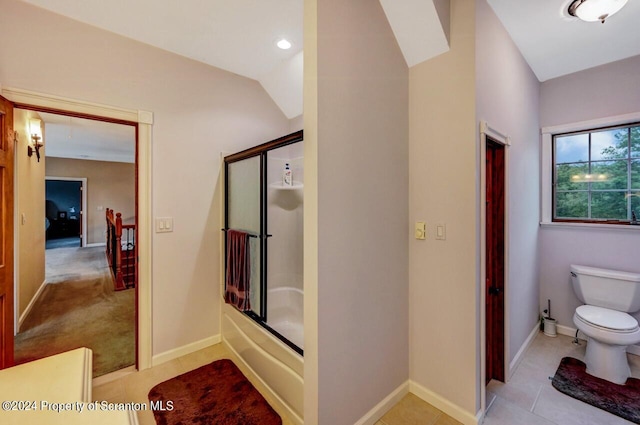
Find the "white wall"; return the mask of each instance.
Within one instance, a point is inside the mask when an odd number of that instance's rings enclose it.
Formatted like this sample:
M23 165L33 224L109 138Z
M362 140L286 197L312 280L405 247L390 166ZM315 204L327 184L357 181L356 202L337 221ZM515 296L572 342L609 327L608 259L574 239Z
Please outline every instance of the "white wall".
M523 344L538 320L538 254L540 153L539 136L539 82L486 0L477 0L476 5L476 85L477 119L487 121L490 126L505 135L509 135L512 144L506 150L508 164L507 187L507 236L506 247L508 254L505 311L508 340L507 351L510 362Z
M305 386L317 383L317 401L305 405L305 423L352 425L408 379L408 288L407 261L408 211L408 71L380 4L370 0L329 0L320 2L305 2L305 14L317 11L317 32L309 34L314 26L315 17L306 15L305 32L305 297L317 295L317 335L314 341L315 328L305 326ZM315 236L307 230L317 226L317 251L308 248L307 239ZM305 298L305 323L314 312L308 310ZM312 390L305 389L305 403L312 397ZM317 36L317 53L312 50Z
M0 37L11 42L0 44L0 80L5 87L13 87L126 108L146 110L154 112L152 160L152 209L155 216L174 217L174 233L153 234L152 306L153 310L153 353L158 354L220 333L219 284L220 193L219 174L220 152L235 152L288 133L289 122L257 82L77 22L15 0L0 0Z
M418 395L429 395L438 400L446 400L460 414L456 417L472 422L479 407L478 376L479 342L478 277L477 219L478 215L477 182L478 175L475 82L475 1L451 0L450 51L411 68L409 74L410 119L409 123L409 216L410 222L423 221L427 223L427 240L416 240L409 236L410 370L411 380L422 389ZM434 240L436 223L446 224L446 240Z
M551 299L552 314L560 325L575 328L572 318L575 308L581 304L571 289L568 266L575 264L640 272L640 263L638 252L640 245L640 231L632 229L575 228L543 226L540 232L540 309L546 308L547 299ZM541 86L540 111L541 127L573 123L582 121L640 112L640 59L640 55L623 60L543 82ZM640 314L635 314L636 318L640 319Z

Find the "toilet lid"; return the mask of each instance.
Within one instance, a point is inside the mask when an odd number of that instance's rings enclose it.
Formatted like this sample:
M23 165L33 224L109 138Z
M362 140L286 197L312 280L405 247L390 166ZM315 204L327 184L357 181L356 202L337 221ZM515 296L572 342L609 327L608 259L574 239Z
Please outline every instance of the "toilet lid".
M590 305L584 305L576 308L576 313L580 319L595 326L608 329L614 331L632 331L638 328L638 321L627 313Z

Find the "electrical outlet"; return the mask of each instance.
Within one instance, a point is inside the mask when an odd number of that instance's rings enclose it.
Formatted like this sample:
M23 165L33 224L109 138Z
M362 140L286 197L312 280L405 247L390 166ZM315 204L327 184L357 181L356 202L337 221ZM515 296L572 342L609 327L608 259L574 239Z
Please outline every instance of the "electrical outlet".
M415 235L415 239L422 240L426 239L426 223L424 222L416 222L415 225L415 232L414 230Z

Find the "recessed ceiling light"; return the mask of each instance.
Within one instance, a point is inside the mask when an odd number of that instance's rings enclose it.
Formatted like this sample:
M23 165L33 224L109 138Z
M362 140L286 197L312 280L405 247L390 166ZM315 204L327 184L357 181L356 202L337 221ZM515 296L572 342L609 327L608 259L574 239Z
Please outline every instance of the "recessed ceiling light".
M292 43L286 39L283 38L283 39L278 40L276 43L277 47L283 50L287 50L291 48L292 47Z
M584 21L591 22L595 22L599 21L604 23L606 18L610 17L624 7L628 0L574 0L569 7L568 11L570 15L575 16Z

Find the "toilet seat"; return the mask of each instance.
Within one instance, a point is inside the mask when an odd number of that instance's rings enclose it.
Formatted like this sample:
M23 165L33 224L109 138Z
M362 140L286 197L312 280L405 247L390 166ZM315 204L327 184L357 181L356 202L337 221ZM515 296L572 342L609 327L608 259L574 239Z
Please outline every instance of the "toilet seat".
M593 327L610 332L621 333L632 333L638 331L639 327L637 320L633 317L626 313L601 307L589 305L582 305L576 309L575 314L576 318L586 324Z

